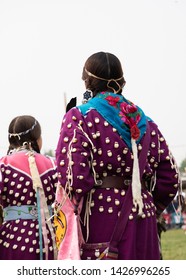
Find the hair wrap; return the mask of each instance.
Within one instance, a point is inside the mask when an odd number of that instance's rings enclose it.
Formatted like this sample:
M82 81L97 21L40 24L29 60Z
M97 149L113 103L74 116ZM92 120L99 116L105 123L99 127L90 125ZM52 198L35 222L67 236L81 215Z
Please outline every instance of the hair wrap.
M25 135L34 129L37 124L37 123L36 119L35 121L31 128L26 130L26 131L21 132L17 133L8 133L9 138L14 137L18 137L19 141L21 137L21 135Z

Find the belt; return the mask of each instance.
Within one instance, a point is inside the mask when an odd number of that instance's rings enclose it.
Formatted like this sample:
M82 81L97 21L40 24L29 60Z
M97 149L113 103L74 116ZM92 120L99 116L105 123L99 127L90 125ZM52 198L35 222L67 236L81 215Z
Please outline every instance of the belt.
M103 179L97 180L97 184L94 186L97 188L123 188L127 187L131 184L132 180L121 176L109 176L105 177L101 178Z
M37 206L35 205L23 205L19 206L9 206L4 208L4 220L7 221L21 219L34 219L32 220L38 219L38 215ZM52 207L50 206L48 206L50 215L52 215Z

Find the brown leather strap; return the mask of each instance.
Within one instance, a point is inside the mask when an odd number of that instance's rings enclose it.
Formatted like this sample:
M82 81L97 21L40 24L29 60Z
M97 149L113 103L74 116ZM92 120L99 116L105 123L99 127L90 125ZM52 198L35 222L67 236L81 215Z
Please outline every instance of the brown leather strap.
M97 180L97 185L94 186L97 188L125 188L126 186L128 187L131 183L131 179L128 179L124 177L120 176L106 176L108 177L103 177L101 180Z

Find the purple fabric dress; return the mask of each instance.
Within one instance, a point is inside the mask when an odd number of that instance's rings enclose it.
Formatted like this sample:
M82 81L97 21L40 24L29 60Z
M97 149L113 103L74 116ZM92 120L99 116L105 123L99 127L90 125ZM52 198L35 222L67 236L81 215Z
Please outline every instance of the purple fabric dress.
M0 161L0 174L1 178L0 183L0 202L4 208L8 206L16 206L27 205L29 210L29 205L36 205L36 194L33 188L32 179L30 173L27 152L29 151L23 150L4 157ZM34 219L20 219L5 221L0 228L0 260L40 260L39 235L39 231L38 218ZM54 201L56 188L57 178L56 167L52 159L43 155L35 153L35 158L45 194L46 197L47 205L51 205ZM51 237L49 230L47 231L49 254L48 259L54 259L53 249ZM45 259L45 252L43 252L43 259Z
M70 165L71 174L71 193L75 196L78 202L83 196L83 207L81 213L81 225L83 234L88 243L95 243L106 242L110 240L116 221L121 209L121 206L125 198L126 187L118 188L115 185L109 188L99 188L95 187L95 178L100 179L107 176L122 176L126 178L131 178L132 174L133 160L133 156L131 151L124 140L120 136L117 130L111 125L94 109L90 109L84 116L77 107L67 112L63 120L56 152L56 156L60 183L65 188ZM137 208L133 207L128 218L127 226L118 247L120 260L156 260L160 259L160 249L157 228L157 223L156 218L167 206L172 201L178 190L179 186L179 178L177 167L165 140L155 123L149 120L150 134L150 145L148 153L148 159L143 176L143 179L149 182L149 189L142 188L142 197L144 206L142 215L138 217ZM143 145L143 136L137 146L139 155ZM69 158L69 147L71 152ZM97 249L95 255L99 254Z

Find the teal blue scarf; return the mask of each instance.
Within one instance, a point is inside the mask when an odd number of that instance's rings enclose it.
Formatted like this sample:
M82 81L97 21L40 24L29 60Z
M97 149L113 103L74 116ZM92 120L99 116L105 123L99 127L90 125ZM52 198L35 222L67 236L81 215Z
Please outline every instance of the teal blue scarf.
M123 97L125 96L115 94L110 92L101 92L91 99L85 104L78 106L79 109L84 116L92 109L94 109L100 113L106 121L112 125L118 132L129 148L131 149L131 136L136 140L136 143L139 143L144 134L146 130L146 124L147 118L142 109L132 103L128 100Z

